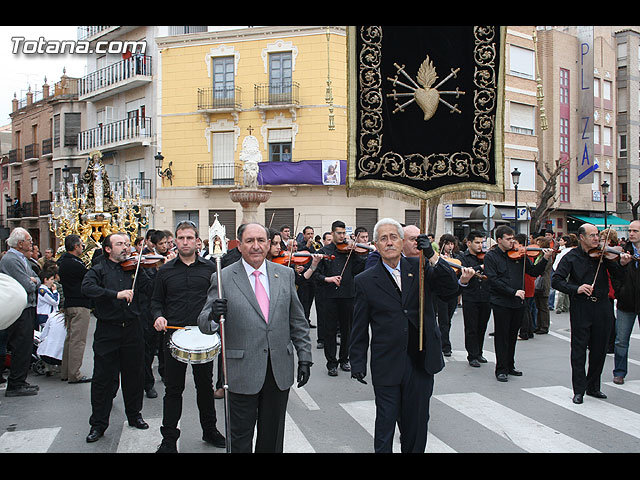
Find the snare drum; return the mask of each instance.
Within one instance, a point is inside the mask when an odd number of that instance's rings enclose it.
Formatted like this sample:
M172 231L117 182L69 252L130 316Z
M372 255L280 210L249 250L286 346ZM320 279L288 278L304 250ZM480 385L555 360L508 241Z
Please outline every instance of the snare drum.
M181 330L177 330L172 334L169 345L170 351L173 357L180 362L190 364L201 364L213 361L217 354L220 352L221 346L220 336L216 333L212 335L206 335L200 332L198 326L188 326Z

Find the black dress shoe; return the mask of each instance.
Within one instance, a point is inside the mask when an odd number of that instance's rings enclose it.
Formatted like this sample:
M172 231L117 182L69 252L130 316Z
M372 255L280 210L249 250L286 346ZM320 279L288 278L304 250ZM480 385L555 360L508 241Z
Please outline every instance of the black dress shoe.
M592 397L598 398L601 399L605 399L608 397L601 391L587 391L586 394Z
M522 376L523 374L522 372L515 369L510 369L508 373L513 376Z
M86 438L86 442L88 443L92 443L96 441L101 437L104 435L104 431L98 428L92 427L89 433Z
M87 383L92 381L92 379L91 377L83 376L80 379L76 380L69 380L68 383L70 384Z
M226 441L224 436L216 429L211 433L207 433L203 434L202 440L208 443L213 445L218 448L226 448Z
M473 359L469 361L469 365L473 367L479 367L481 366L479 361L477 359Z
M147 398L157 398L158 396L158 394L154 387L150 387L150 388L146 390L146 394Z
M484 356L480 355L481 356L478 356L477 360L481 363L487 363L488 361Z
M340 369L347 372L351 371L351 367L349 362L348 361L340 364Z
M165 439L164 438L156 451L156 453L178 453L176 445L176 441L169 440Z
M143 417L139 417L134 419L129 419L128 424L129 422L129 426L134 427L140 429L148 429L149 425L141 418Z
M572 400L574 404L582 404L583 402L583 394L575 394Z
M497 374L496 375L496 379L501 382L507 382L508 380L507 374L501 373Z
M333 367L328 369L328 375L331 376L338 376L338 374L337 367Z

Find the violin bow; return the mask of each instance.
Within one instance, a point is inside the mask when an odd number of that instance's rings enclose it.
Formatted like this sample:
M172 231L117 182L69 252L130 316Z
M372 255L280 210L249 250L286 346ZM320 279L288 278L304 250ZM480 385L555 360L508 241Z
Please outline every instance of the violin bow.
M597 269L591 287L593 293L593 288L595 287L595 283L604 257L604 250L608 245L608 241L610 233L612 229L608 227L607 234L603 247L603 251L599 261Z
M142 252L141 251L138 255L138 261L136 267L136 269L132 285L132 292L134 292L135 288L135 286L138 274L142 256ZM128 306L130 306L131 302L128 302Z
M292 257L294 252L293 251L293 240L294 242L296 237L288 239L292 241L290 255L288 261L288 265L286 266L290 266ZM300 213L299 211L294 230L294 235L297 235L297 231L299 224L300 217ZM288 244L287 246L287 250L289 250Z

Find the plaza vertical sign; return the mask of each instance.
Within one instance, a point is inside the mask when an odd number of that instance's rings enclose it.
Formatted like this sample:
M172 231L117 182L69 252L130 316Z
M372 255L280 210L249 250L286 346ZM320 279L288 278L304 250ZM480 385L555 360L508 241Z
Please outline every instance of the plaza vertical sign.
M579 85L579 103L578 108L579 118L577 161L578 183L585 184L593 182L593 172L599 168L594 155L594 128L593 124L594 112L594 65L593 42L593 26L577 26L577 34L579 49L578 53Z

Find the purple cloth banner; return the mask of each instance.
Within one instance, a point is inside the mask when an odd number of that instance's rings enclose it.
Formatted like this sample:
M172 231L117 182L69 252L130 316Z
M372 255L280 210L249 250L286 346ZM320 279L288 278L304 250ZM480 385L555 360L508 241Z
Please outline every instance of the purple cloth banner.
M282 162L260 162L258 181L260 185L304 184L317 185L344 185L345 183L347 164L346 160L308 160L306 161Z

